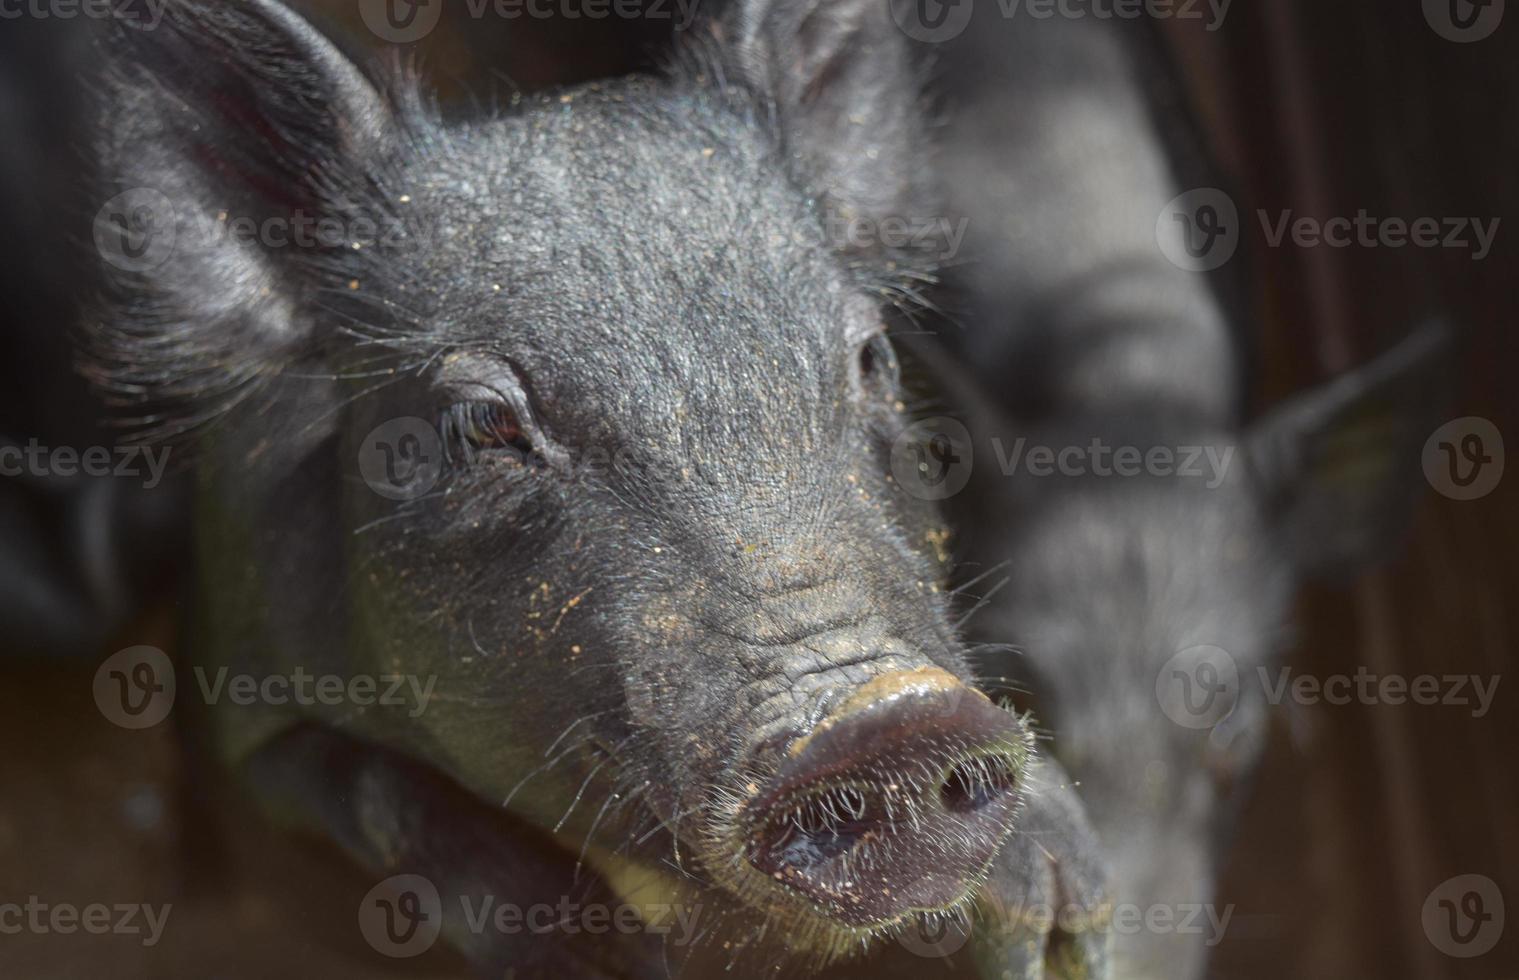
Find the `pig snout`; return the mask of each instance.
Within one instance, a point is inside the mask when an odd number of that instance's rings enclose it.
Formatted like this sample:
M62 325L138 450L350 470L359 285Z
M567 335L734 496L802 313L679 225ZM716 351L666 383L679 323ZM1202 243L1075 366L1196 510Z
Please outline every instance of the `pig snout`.
M962 900L980 880L1012 828L1029 751L1026 733L1013 716L944 670L927 668L886 673L857 688L818 724L784 750L775 774L744 806L746 858L752 866L850 926L868 927L897 920L915 910L946 908Z

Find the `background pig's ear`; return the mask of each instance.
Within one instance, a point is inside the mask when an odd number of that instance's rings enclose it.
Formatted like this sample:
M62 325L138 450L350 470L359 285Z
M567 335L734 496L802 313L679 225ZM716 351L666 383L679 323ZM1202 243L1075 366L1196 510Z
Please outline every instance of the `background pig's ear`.
M1425 483L1421 474L1421 448L1438 423L1438 411L1444 399L1449 334L1442 326L1427 327L1367 365L1287 402L1258 423L1248 436L1248 455L1271 516L1293 559L1305 574L1339 579L1387 555L1397 544Z
M290 359L310 338L314 297L348 271L351 230L381 219L369 204L394 123L389 103L361 72L318 31L275 0L169 0L161 22L151 30L122 26L107 42L97 154L101 177L93 239L111 281L111 304L86 337L87 368L110 397L133 403L149 437L176 435L218 415Z
M730 42L738 75L772 104L787 151L799 169L799 176L847 218L856 215L876 220L890 216L912 217L930 206L922 189L932 168L924 158L926 141L921 138L922 73L915 65L908 39L893 21L887 0L736 0L723 29Z

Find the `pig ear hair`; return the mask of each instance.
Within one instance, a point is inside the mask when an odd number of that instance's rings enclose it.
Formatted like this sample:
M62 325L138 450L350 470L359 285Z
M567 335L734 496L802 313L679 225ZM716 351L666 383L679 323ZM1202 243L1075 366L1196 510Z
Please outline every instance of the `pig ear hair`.
M933 206L923 178L934 169L926 159L922 106L925 75L904 34L894 23L887 0L737 0L722 27L737 76L772 109L787 153L804 183L846 218L909 217Z
M1257 424L1249 435L1248 458L1264 491L1268 512L1302 573L1332 579L1345 579L1364 566L1386 557L1399 543L1424 483L1421 473L1421 447L1436 425L1447 392L1450 332L1442 323L1427 326L1363 367L1288 401Z
M110 279L106 308L85 333L85 367L110 399L134 405L143 437L160 438L191 430L219 415L282 366L311 338L312 298L345 273L339 230L374 206L378 169L398 124L396 106L411 107L400 81L386 95L323 35L277 0L168 0L161 21L149 28L122 24L101 44L105 58L96 144L101 208L95 222L95 243ZM235 227L262 228L272 218L333 229L319 247L298 247L287 235L233 234Z

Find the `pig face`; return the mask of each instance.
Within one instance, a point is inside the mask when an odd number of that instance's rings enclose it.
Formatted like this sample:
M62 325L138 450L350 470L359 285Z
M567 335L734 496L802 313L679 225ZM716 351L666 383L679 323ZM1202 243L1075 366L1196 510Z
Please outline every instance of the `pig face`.
M160 30L128 37L114 72L102 159L117 188L156 193L173 254L158 264L120 262L119 303L97 336L102 382L138 402L155 435L199 435L209 567L248 569L207 585L263 598L227 619L216 642L243 657L330 662L437 678L431 708L412 717L343 718L352 729L411 751L485 799L498 800L588 852L663 847L746 907L783 924L797 950L826 960L920 914L965 903L1010 832L1029 744L1019 721L973 690L942 591L935 512L889 479L888 450L905 426L883 310L913 276L910 256L829 234L827 215L878 220L920 206L912 173L914 86L884 4L746 4L664 77L616 81L518 100L498 117L445 125L403 76L377 87L307 25L271 0L236 4L175 3ZM362 461L405 454L430 478L378 492ZM307 216L308 245L279 223ZM386 433L420 420L408 443ZM220 232L252 218L253 237Z

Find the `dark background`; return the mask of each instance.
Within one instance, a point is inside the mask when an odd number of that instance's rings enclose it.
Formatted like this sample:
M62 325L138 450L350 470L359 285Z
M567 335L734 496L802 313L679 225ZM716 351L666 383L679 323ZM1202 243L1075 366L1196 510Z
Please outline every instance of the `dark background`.
M1519 720L1508 675L1519 635L1519 474L1510 474L1489 497L1464 503L1426 492L1405 545L1389 563L1349 584L1306 591L1291 665L1318 678L1340 673L1504 675L1491 713L1476 720L1465 707L1325 706L1275 709L1271 747L1231 857L1220 902L1238 906L1211 973L1220 978L1519 978L1519 927L1512 923L1496 950L1476 960L1449 959L1429 942L1419 916L1427 894L1447 878L1473 872L1493 879L1519 915ZM1370 357L1430 315L1443 314L1460 332L1450 417L1482 416L1519 441L1519 254L1519 10L1483 42L1457 45L1431 30L1417 0L1236 0L1219 32L1179 19L1163 26L1210 146L1247 214L1290 208L1300 214L1502 218L1493 253L1478 263L1464 249L1269 248L1254 221L1241 258L1258 304L1253 320L1258 409ZM135 602L77 625L72 658L1 619L0 766L0 902L37 894L53 902L173 902L171 925L160 948L146 951L131 937L0 936L0 976L263 977L290 970L328 977L457 975L460 967L444 952L409 963L381 962L362 945L352 914L363 890L326 851L274 837L227 803L195 763L194 734L169 727L127 734L102 719L90 695L95 664L107 653L139 642L174 649L176 543L171 524L131 549ZM85 385L69 370L68 334L94 279L76 239L97 207L82 175L80 32L75 25L24 19L0 23L0 434L65 446L108 443ZM520 21L450 19L420 47L424 66L452 100L611 73L642 63L667 23ZM74 512L68 488L24 486L0 483L0 568L28 568L67 587ZM367 36L353 2L312 2L358 48ZM5 600L15 602L22 586L8 575Z
M1514 433L1519 402L1511 376L1519 361L1514 222L1519 213L1515 164L1519 157L1519 32L1507 21L1485 42L1452 44L1431 31L1418 4L1277 2L1236 6L1219 38L1183 28L1172 36L1221 157L1257 207L1306 213L1502 218L1494 250L1482 263L1450 249L1256 249L1263 402L1338 372L1389 343L1421 315L1443 313L1463 331L1450 418L1479 415ZM1511 928L1495 951L1480 959L1452 961L1427 942L1418 913L1432 887L1456 874L1484 873L1510 896L1519 884L1519 802L1513 753L1519 745L1519 715L1501 682L1494 709L1480 721L1457 707L1327 706L1278 712L1275 738L1225 888L1252 918L1223 944L1217 976L1519 977L1519 940ZM1353 672L1361 664L1379 674L1508 674L1515 650L1519 516L1515 482L1507 477L1488 498L1465 503L1426 493L1406 545L1395 559L1346 588L1309 590L1302 599L1301 637L1292 663L1319 676Z

